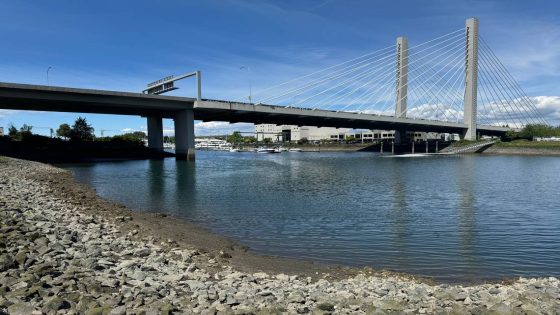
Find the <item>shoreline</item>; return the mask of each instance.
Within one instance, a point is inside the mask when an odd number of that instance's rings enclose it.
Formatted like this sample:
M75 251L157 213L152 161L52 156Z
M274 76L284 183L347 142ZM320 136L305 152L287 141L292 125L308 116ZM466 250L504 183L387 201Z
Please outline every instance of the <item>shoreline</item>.
M528 279L468 286L442 284L410 275L316 263L308 261L259 255L234 242L195 225L165 215L136 212L97 196L92 188L77 183L69 171L39 163L0 157L0 216L1 220L0 257L0 312L16 313L17 308L53 313L57 310L77 312L96 310L101 314L123 314L136 309L194 313L210 310L217 312L234 312L250 314L278 312L297 313L365 313L369 311L392 312L432 312L450 310L478 313L484 310L512 310L546 312L554 311L560 304L559 281L555 278ZM28 279L42 275L34 267L49 265L49 272L34 281L47 283L38 289ZM89 265L83 266L84 253L96 252L88 261ZM68 276L68 267L76 266L80 271ZM83 282L92 282L93 290L78 285ZM27 239L32 230L35 238ZM78 260L72 252L82 255ZM162 290L147 290L155 286ZM58 253L62 248L67 254Z

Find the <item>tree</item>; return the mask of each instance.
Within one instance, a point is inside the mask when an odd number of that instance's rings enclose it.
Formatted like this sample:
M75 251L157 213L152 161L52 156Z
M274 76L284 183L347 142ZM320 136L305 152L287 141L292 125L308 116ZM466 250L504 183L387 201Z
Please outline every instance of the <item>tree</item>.
M253 136L248 136L250 137L245 137L244 140L245 143L254 143L256 142L256 138Z
M23 140L32 136L32 126L25 124L20 128L20 130L18 136L20 140Z
M244 142L243 141L243 137L239 131L235 131L229 136L227 136L226 141L233 144L238 143Z
M94 140L95 136L94 135L94 129L91 125L87 124L86 118L78 117L75 122L72 128L70 135L70 140L77 141L90 141Z
M134 136L139 139L141 139L141 140L146 138L147 136L145 132L139 131L135 131L131 134Z
M308 143L308 139L305 137L301 138L301 139L297 141L297 144L301 145L306 144Z
M65 139L69 139L71 135L72 130L70 126L68 124L64 123L63 125L62 123L56 131L56 134L57 136Z
M8 135L13 138L17 136L18 134L19 133L17 128L12 124L8 129Z
M272 139L270 138L264 138L263 140L265 144L269 144L272 143Z

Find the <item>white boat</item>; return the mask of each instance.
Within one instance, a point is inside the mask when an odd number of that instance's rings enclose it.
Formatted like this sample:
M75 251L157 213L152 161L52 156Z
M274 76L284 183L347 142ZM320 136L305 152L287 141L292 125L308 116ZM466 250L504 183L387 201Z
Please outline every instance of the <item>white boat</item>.
M204 138L198 139L199 138L195 139L195 149L208 150L215 150L228 151L232 148L232 144L231 144L224 140L211 138Z
M257 153L276 153L276 150L273 148L266 148L262 147L257 149Z
M300 148L293 148L289 149L289 152L302 152L302 149Z
M240 150L236 148L233 148L228 151L230 152L240 152Z

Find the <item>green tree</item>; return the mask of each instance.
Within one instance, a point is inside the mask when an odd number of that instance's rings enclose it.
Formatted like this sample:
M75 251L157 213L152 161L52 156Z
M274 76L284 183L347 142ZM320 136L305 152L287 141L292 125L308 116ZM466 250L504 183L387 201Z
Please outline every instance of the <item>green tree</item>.
M305 137L301 138L301 139L297 141L297 144L301 145L306 144L309 142L307 138Z
M560 128L544 124L528 124L518 133L518 137L531 140L535 137L547 137L560 136Z
M245 137L244 140L245 143L254 143L256 142L256 138L253 136L248 136L250 137Z
M59 127L56 131L56 135L59 137L66 139L70 138L72 129L71 128L68 124L64 123L59 126Z
M131 133L131 135L141 140L147 137L146 133L141 131L135 131Z
M263 140L265 144L269 144L272 143L272 139L270 138L264 138Z
M25 124L20 128L19 133L19 135L18 135L20 139L21 140L25 139L31 136L32 136L32 128L34 128L30 125Z
M18 132L19 133L17 128L12 124L8 129L8 135L13 138L18 136Z
M243 137L239 131L236 131L231 134L232 135L227 136L226 141L233 144L238 143L240 143L244 141Z
M90 141L94 140L95 136L94 135L94 128L90 125L87 122L85 118L79 117L78 117L75 122L72 128L70 135L70 139L74 141Z

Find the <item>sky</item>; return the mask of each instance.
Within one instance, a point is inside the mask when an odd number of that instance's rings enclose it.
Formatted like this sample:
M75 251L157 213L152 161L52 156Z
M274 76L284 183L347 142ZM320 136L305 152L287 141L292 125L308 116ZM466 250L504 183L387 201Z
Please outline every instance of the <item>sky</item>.
M550 122L560 124L560 2L539 0L528 1L510 0L495 1L447 0L377 1L369 0L280 0L130 1L12 1L0 0L0 38L0 81L22 83L139 92L150 82L171 74L177 75L199 69L202 73L203 98L238 100L271 86L394 44L396 37L406 35L411 42L421 42L464 27L466 17L477 17L480 21L480 33ZM7 128L11 123L18 127L25 123L34 126L34 132L45 134L62 123L71 123L80 115L86 117L99 135L112 135L135 130L146 130L146 121L142 117L68 113L26 112L0 109L0 126ZM226 134L236 130L253 130L252 125L217 122L195 122L196 135ZM171 95L195 96L195 80L184 79ZM173 133L173 120L163 120L166 134Z

